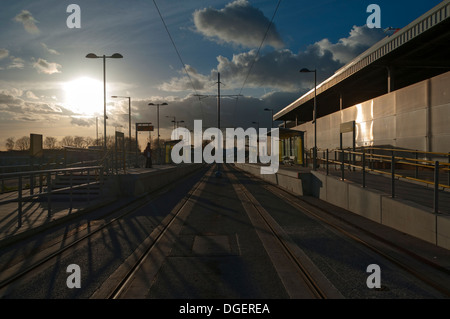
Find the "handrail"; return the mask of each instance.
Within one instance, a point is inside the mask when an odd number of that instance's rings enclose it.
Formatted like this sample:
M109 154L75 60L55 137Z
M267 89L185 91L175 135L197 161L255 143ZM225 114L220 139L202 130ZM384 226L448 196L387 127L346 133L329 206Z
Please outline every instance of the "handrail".
M327 149L325 158L318 157L318 160L325 162L327 175L329 172L329 165L340 165L342 180L344 180L345 171L345 167L352 169L361 169L363 173L363 187L366 187L365 175L367 171L391 176L391 187L392 197L395 197L395 179L401 178L434 186L434 209L435 213L439 213L439 189L450 189L450 153L426 152L413 151L401 149L401 150L389 148L380 148L368 147L358 151L347 149ZM427 154L448 156L448 162L449 163L402 156L395 156L396 151L413 153L412 152ZM399 174L396 170L396 164L401 164L414 167L416 176L412 177L404 174ZM418 178L418 169L419 167L433 171L433 180L427 179L422 179ZM372 166L377 163L386 163L390 164L390 171L377 169ZM448 181L446 185L440 181L440 172L446 172L448 175ZM392 155L374 154L373 150L389 151ZM335 155L334 159L329 158L330 153ZM356 156L361 157L356 161ZM369 165L365 164L369 160ZM325 150L321 150L324 154Z
M17 218L18 222L18 227L21 227L22 223L22 202L29 199L47 196L48 200L48 216L51 217L51 195L65 191L70 190L70 202L72 206L72 190L88 186L88 201L89 199L89 192L90 186L103 184L104 167L100 165L95 166L91 166L71 168L67 168L44 170L37 171L19 172L0 174L0 178L18 178L18 184L17 197L0 201L0 205L18 201L18 214ZM70 174L70 186L53 189L51 179L52 181L52 174L56 176L61 173L66 174ZM72 174L78 172L83 172L87 170L88 181L85 183L73 185ZM31 176L30 195L23 196L22 178L25 176ZM41 176L40 184L41 182L39 193L34 193L34 176ZM99 180L94 179L90 182L90 170L99 171ZM43 192L42 177L46 178L47 182L46 184L47 189Z
M16 172L0 174L0 178L4 177L7 178L21 176L34 175L51 173L66 172L83 171L89 169L100 169L104 167L102 166L99 165L95 166L88 166L84 167L66 168L54 169L46 170L32 171L20 172Z
M446 156L450 156L450 153L435 152L431 152L415 150L398 149L390 148L380 148L372 147L368 147L364 149L371 150L369 149L376 150L391 151L400 152L417 153L424 154L437 155Z

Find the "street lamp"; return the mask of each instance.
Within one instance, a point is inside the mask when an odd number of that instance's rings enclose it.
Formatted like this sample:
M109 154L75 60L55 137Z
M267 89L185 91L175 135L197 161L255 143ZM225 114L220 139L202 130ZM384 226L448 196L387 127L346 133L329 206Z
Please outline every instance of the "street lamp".
M313 160L313 170L316 170L317 158L317 120L316 122L317 116L317 109L316 96L317 78L317 74L316 69L312 70L306 69L308 68L304 68L299 71L301 73L310 73L314 72L314 109L313 113L314 133L314 139Z
M175 120L171 122L174 122L174 127L175 129L179 127L179 123L184 123L184 120L179 121L175 121Z
M132 136L131 135L131 97L123 96L110 96L113 98L127 98L129 101L129 148L130 154L132 150L131 147Z
M265 108L264 111L270 111L271 113L271 128L273 128L273 109Z
M172 123L173 121L174 125L173 129L175 129L176 117L174 116L165 116L168 118L173 118Z
M94 53L90 53L86 55L86 58L94 59L101 58L103 59L103 68L104 88L104 149L106 153L106 143L107 139L106 134L106 121L107 117L106 112L106 58L110 58L117 59L123 58L122 54L116 53L115 53L111 56L101 55L103 56L98 56Z
M168 105L168 103L164 103L166 102L159 104L150 103L147 105L152 106L157 106L157 121L158 131L157 129L158 134L157 139L158 149L158 153L160 153L160 135L159 131L160 127L159 122L159 107L162 106ZM159 156L158 158L158 162L160 160ZM160 156L160 154L157 155Z

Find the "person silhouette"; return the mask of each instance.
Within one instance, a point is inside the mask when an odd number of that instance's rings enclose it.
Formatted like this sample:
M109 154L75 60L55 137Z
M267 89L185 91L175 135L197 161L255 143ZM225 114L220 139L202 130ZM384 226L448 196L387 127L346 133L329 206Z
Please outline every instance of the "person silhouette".
M146 168L152 168L151 150L150 144L151 143L147 143L147 146L145 150L144 151L144 155L146 158Z

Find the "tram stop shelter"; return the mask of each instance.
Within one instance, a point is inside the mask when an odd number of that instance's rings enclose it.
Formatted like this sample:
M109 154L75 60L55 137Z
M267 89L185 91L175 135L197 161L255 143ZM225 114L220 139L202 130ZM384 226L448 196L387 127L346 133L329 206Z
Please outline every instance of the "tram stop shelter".
M279 127L279 162L288 162L292 164L305 165L306 161L305 162L304 141L304 131L300 131L282 127ZM268 136L271 136L272 131L268 132Z

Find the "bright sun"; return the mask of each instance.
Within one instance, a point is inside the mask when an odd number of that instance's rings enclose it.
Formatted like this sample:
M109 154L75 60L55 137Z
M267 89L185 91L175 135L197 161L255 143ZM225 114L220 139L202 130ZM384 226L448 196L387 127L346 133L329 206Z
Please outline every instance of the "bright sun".
M81 115L93 115L96 113L101 113L103 109L103 82L87 77L79 78L70 82L65 83L64 88L66 96L66 104L69 109Z

